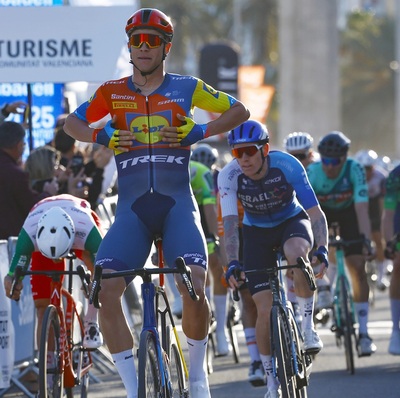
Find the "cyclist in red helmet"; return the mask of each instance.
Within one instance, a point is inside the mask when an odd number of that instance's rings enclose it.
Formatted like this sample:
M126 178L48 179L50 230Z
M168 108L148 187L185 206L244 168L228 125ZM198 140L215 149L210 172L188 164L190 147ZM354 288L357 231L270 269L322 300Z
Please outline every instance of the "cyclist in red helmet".
M193 280L201 300L195 302L190 298L179 277L176 280L183 299L182 327L187 339L189 351L189 392L191 398L209 398L210 394L206 372L203 368L210 317L210 309L204 288L207 270L207 247L200 221L200 214L190 187L189 162L191 145L207 137L228 131L247 120L250 114L242 103L226 93L214 89L198 78L168 73L164 69L165 59L172 47L173 26L169 17L157 9L145 8L137 11L128 19L126 27L129 42L128 47L133 68L132 75L116 80L108 81L99 87L90 100L83 103L67 119L64 127L66 132L78 140L86 142L93 141L113 149L118 173L119 196L115 220L102 243L96 257L96 263L111 271L143 267L149 255L155 235L162 235L164 255L167 264L174 264L176 257L182 256L192 270ZM127 391L128 398L137 398L137 386L133 348L133 339L121 308L121 297L127 284L117 278L104 281L101 296L103 305L100 314L103 335ZM194 107L221 114L218 118L206 124L198 124L192 119ZM110 120L101 129L93 129L90 125L108 116Z

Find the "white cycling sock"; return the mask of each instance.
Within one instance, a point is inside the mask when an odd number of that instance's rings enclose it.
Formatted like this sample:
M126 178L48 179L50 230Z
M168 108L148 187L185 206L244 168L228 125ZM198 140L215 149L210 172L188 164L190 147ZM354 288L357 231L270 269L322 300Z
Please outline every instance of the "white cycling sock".
M127 398L138 398L137 393L138 385L135 364L134 357L132 349L113 354L111 354L112 358L127 392ZM134 377L131 376L134 375Z
M368 333L368 329L367 325L368 319L369 303L367 302L355 302L354 304L357 317L359 325L359 334L366 334Z
M312 296L308 298L298 297L297 297L302 317L302 329L303 331L311 329L314 325L313 322L313 317L314 297Z
M267 383L267 387L270 388L277 388L279 384L278 380L275 378L273 374L272 357L271 355L266 355L260 354L261 359L264 369L266 375Z
M214 295L213 301L214 299L215 315L214 313L216 320L217 323L216 328L216 332L225 333L225 328L227 313L227 294L223 295Z
M247 347L251 361L251 363L255 361L261 361L256 340L255 332L255 328L245 328L244 331L245 338L247 346Z
M206 339L200 340L196 340L187 338L188 350L190 367L189 365L189 381L193 382L203 380L207 378L207 375L205 359L208 337L204 338Z

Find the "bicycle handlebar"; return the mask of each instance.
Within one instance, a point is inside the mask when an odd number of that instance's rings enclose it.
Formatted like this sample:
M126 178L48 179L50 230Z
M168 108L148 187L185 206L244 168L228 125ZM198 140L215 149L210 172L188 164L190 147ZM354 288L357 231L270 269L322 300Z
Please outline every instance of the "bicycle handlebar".
M95 308L101 308L101 303L98 296L101 289L101 280L128 276L140 276L143 280L156 274L178 273L182 276L182 280L189 293L190 297L195 301L199 301L199 297L196 293L193 283L191 269L186 265L185 261L182 257L178 257L175 261L176 268L144 268L129 270L110 272L112 273L103 273L103 266L96 266L91 290L89 296L89 302L95 306Z
M53 279L62 275L67 275L71 276L74 275L78 275L81 281L86 297L90 296L89 295L89 288L91 273L84 265L81 264L77 266L76 270L38 270L36 271L26 270L21 266L17 266L15 269L13 281L11 287L11 296L13 295L17 282L27 275L46 275L52 277Z

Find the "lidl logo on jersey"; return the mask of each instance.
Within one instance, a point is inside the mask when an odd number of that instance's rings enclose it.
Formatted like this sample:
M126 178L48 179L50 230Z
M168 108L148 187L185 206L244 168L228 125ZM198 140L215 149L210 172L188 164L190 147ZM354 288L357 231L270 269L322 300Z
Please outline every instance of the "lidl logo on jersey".
M140 143L149 144L153 144L161 141L162 137L158 134L162 127L170 125L165 117L155 115L157 116L140 116L133 119L130 124L130 130L135 134L136 140Z

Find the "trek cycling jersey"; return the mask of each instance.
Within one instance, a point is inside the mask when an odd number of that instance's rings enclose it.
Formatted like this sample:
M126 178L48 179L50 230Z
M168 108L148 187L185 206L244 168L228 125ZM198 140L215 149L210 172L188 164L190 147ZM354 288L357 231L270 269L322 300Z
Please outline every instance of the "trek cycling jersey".
M72 218L75 228L75 238L72 249L77 250L87 250L92 256L93 261L103 236L98 226L99 222L97 215L91 209L88 201L66 194L46 198L40 201L32 208L25 221L18 237L16 245L15 253L12 259L10 268L9 275L13 276L15 268L18 265L28 269L31 260L32 254L38 251L36 240L37 225L39 220L46 211L53 207L58 206L62 208Z
M96 263L107 263L107 267L112 269L141 268L148 257L154 235L163 234L163 249L167 264L173 264L178 255L188 254L188 263L206 265L206 259L204 239L200 233L201 225L194 215L196 204L190 186L189 162L190 156L190 147L169 148L169 143L163 142L159 132L163 126L179 126L183 123L177 118L177 114L192 117L194 107L218 113L224 113L238 101L227 94L215 90L201 80L194 77L174 74L166 74L163 83L152 94L145 96L137 92L131 76L107 82L100 86L90 100L84 103L75 111L75 115L89 124L96 122L108 115L116 118L115 128L133 131L135 138L129 152L115 152L115 159L118 172L118 185L119 195L115 220L100 248Z
M390 172L388 177L386 181L386 192L384 198L384 208L389 210L393 210L394 214L393 225L395 233L400 233L400 166L398 166Z
M352 159L348 158L342 168L337 178L333 179L329 179L323 171L321 162L315 162L309 165L307 169L308 177L322 208L334 210L339 210L347 208L355 203L368 202L368 188L364 169L361 164Z
M280 224L303 211L318 205L318 201L308 180L305 170L299 161L289 154L279 151L271 151L266 158L268 165L267 173L261 180L254 180L246 176L241 169L236 158L223 168L218 177L218 186L221 202L222 216L238 215L237 198L242 203L244 210L243 225L271 228Z

